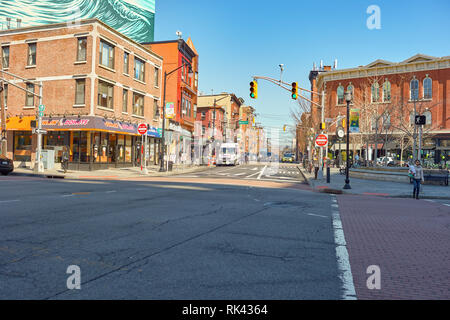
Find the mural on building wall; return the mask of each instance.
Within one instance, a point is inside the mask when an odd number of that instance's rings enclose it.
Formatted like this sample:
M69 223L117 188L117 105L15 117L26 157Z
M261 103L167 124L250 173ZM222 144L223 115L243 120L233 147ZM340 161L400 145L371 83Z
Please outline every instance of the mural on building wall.
M39 25L73 21L74 25L78 19L97 18L127 36L138 42L150 42L154 40L155 0L37 0L0 0L0 17L1 29L4 30L8 28L8 23L10 28L17 28L17 19L21 19L21 26L26 27ZM11 22L7 22L7 18L11 18Z

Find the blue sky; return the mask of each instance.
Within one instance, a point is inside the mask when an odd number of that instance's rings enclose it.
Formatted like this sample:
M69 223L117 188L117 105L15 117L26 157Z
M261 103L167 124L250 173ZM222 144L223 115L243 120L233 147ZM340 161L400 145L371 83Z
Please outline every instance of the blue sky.
M199 54L199 88L204 93L232 92L245 100L246 104L253 106L260 115L257 120L265 126L282 128L283 124L294 124L289 115L292 108L296 108L296 104L288 92L268 82L259 81L257 101L249 98L249 83L254 75L279 78L279 63L285 64L283 79L287 82L297 81L301 87L310 88L308 76L314 62L319 65L321 58L325 65L332 65L337 58L339 69L365 65L379 58L396 62L404 60L417 53L421 53L433 56L450 56L450 18L450 0L390 0L386 1L372 0L319 1L285 0L272 1L222 0L156 0L155 41L176 39L175 31L181 30L185 41L190 35ZM365 24L369 15L365 12L370 5L378 5L381 11L381 30L369 30Z

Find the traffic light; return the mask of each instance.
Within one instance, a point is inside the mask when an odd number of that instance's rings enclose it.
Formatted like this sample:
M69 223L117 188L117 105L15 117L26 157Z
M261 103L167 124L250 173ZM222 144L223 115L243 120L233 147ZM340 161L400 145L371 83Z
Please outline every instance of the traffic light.
M250 96L252 99L256 99L257 97L257 81L255 80L251 82L250 83Z
M292 85L292 91L291 89L292 93L292 99L296 100L298 97L298 84L297 82L293 82Z
M344 117L342 120L342 127L345 128L346 126L346 120Z
M320 125L320 130L325 130L325 122L321 122Z
M283 130L285 133L286 129L286 125L283 126Z

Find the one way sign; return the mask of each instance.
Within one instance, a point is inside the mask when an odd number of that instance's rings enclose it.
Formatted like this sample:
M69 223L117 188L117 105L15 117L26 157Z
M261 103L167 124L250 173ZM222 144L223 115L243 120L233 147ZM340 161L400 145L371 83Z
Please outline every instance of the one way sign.
M416 115L415 118L415 124L418 125L425 125L426 121L426 117L423 115Z

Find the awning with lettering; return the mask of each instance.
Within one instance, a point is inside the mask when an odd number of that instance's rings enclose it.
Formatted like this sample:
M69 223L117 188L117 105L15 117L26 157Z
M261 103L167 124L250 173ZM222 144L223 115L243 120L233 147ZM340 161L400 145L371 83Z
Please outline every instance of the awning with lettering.
M46 130L62 130L60 131L69 130L73 130L75 131L80 130L105 131L119 133L124 133L129 134L138 135L137 130L137 126L138 125L122 121L115 120L105 119L101 117L89 116L83 116L79 117L75 116L76 117L51 117L43 117L42 124L42 128Z

